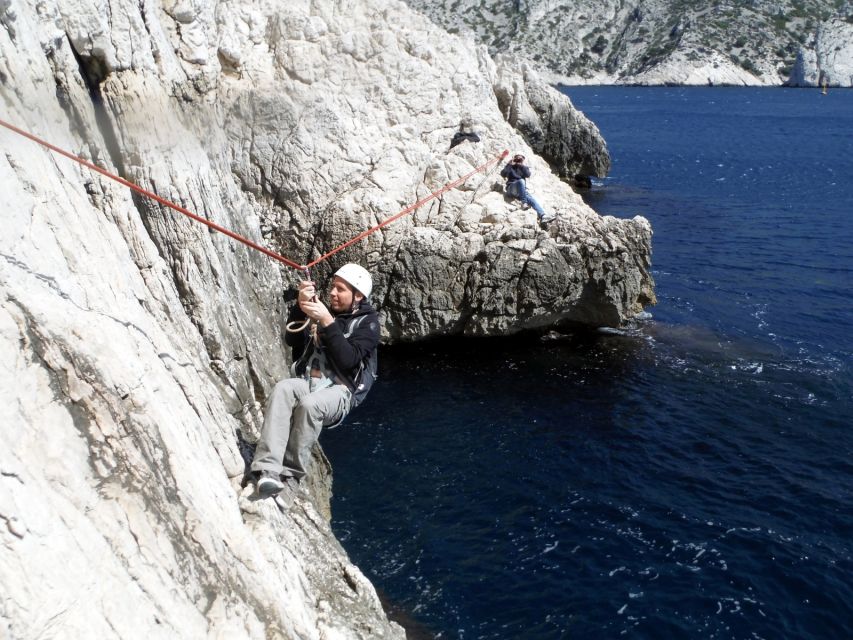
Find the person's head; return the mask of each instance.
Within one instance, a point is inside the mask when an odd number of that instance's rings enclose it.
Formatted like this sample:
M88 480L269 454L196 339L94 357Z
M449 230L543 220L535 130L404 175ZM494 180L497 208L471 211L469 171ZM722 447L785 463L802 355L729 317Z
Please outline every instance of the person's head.
M525 157L521 154L517 154L513 156L512 161L513 164L523 164Z
M335 272L329 292L330 306L332 311L336 313L342 313L352 310L363 300L369 297L372 290L372 278L369 272L358 264L347 263Z

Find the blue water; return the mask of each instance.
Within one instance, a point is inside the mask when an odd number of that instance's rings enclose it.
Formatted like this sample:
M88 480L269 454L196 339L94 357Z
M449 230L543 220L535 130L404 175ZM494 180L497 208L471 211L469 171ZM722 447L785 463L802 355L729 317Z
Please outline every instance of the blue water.
M707 88L570 88L566 93L601 129L613 157L613 171L584 197L599 213L622 217L644 214L654 226L653 271L659 300L651 319L620 333L506 340L454 341L385 349L381 354L381 380L344 427L324 434L321 440L334 468L333 526L351 557L394 605L408 613L413 637L516 639L581 638L853 638L853 161L853 91Z

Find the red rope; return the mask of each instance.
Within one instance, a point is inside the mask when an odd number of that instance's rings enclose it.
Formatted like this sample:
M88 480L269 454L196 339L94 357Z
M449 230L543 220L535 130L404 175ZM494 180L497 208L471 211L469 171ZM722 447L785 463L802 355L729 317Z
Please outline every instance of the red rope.
M416 210L424 204L463 183L469 178L494 163L498 163L509 154L508 150L504 150L498 157L492 159L468 173L367 230L323 255L306 265L300 265L232 231L194 213L142 187L47 142L11 124L0 119L0 125L14 132L86 167L194 220L203 224L292 268L307 272L307 270L333 255L402 217Z
M394 215L390 217L319 257L307 265L308 268L312 267L336 253L366 237L381 228L412 212L431 200L463 183L469 178L494 163L498 163L509 154L508 150L504 150L498 157L492 159L465 175L452 182L447 184L439 190L432 193L428 196L418 201Z
M0 119L0 125L49 149L113 180L186 216L234 239L258 251L295 269L303 269L304 267L226 228L219 225L149 191L94 164L72 154L12 125Z

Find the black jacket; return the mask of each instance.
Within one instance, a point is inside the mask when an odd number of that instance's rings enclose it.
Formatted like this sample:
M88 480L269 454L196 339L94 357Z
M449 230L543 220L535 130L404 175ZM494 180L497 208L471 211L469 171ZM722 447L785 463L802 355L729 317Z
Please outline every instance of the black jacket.
M337 375L348 387L353 394L353 408L361 403L377 377L377 349L379 341L379 323L378 314L367 301L363 301L354 312L337 314L332 324L324 328L318 325L319 340L329 362ZM304 331L297 333L286 333L285 342L292 347L292 359L296 363L295 374L304 376L306 365L315 347L307 326ZM297 304L291 308L288 321L301 321L307 317Z
M450 145L450 149L451 149L465 141L477 142L481 141L479 137L475 132L469 132L457 131L452 137Z
M510 162L505 165L501 172L501 176L507 179L507 183L511 183L523 179L529 178L531 174L530 168L523 164L514 164Z

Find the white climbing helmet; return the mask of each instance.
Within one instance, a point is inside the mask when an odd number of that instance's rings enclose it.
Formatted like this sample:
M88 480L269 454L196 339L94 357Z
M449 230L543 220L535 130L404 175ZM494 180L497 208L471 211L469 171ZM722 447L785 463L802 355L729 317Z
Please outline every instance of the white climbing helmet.
M354 263L349 263L344 265L335 272L334 276L339 277L362 294L366 299L370 296L372 289L372 275L363 267Z

